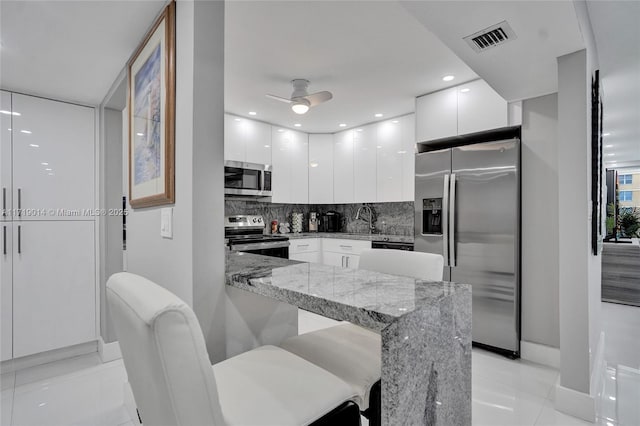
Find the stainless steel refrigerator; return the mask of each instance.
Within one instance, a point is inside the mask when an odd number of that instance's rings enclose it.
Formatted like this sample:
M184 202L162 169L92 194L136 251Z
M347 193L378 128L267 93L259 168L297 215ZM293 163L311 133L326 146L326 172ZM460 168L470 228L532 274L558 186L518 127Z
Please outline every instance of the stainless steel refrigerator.
M519 357L520 346L520 127L489 132L419 144L416 156L415 251L443 254L445 263L444 280L472 284L473 342L512 357Z

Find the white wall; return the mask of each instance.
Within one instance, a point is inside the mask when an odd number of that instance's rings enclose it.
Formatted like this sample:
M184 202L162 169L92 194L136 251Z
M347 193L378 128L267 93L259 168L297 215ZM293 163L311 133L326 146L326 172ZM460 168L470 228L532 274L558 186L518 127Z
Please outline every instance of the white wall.
M558 241L558 167L557 126L558 122L557 93L523 101L522 108L522 174L521 178L522 216L521 244L522 250L522 297L521 320L522 340L556 348L560 346L559 326Z
M223 359L225 353L224 320L224 287L223 190L223 101L224 75L223 71L224 31L224 2L195 2L191 0L179 0L176 6L176 117L175 140L175 202L173 216L173 240L160 237L160 208L133 209L127 221L127 259L128 271L142 275L158 283L173 292L192 306L201 323L211 358L214 362Z

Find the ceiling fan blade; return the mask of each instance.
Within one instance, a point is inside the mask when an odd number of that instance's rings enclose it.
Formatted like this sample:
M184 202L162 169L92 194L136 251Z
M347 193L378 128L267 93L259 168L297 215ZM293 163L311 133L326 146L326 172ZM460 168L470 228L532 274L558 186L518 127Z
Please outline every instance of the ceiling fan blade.
M322 91L320 92L315 93L305 96L304 97L310 102L310 106L312 107L329 100L333 97L331 92L327 91Z
M292 102L290 99L281 97L274 95L270 94L266 94L266 97L279 101L287 103L291 103Z

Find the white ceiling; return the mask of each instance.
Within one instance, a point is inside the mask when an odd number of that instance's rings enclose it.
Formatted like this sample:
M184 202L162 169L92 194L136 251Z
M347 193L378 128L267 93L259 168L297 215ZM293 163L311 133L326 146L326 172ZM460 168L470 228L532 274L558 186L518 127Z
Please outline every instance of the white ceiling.
M153 0L137 1L13 1L1 0L0 5L0 38L2 45L0 52L0 86L5 89L96 106L101 103L110 87L166 2Z
M640 164L640 1L589 1L587 5L597 45L603 88L603 109L604 113L603 132L611 134L604 137L604 145L613 145L605 149L605 164L610 167L618 167L633 163Z
M288 127L296 123L302 124L301 130L309 132L334 132L340 130L339 123L347 123L347 128L377 120L375 112L390 117L413 112L416 96L477 78L476 74L395 1L370 2L324 1L285 2L264 1L248 2L227 2L225 21L225 107L227 111L245 116L252 110L258 113L255 118ZM333 92L333 99L312 109L303 116L293 113L288 105L266 98L267 93L289 97L292 91L290 79L305 78L311 81L309 92L327 90ZM442 76L454 74L456 79L449 83L442 81Z

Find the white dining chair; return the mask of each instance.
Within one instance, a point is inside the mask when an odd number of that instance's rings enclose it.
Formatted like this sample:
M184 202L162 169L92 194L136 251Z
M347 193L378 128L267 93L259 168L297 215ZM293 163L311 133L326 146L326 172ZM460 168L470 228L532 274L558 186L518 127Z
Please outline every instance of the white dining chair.
M170 292L145 278L129 273L119 273L112 276L107 283L107 299L133 394L143 425L299 425L360 424L360 414L357 406L353 401L355 394L351 387L339 378L302 358L275 346L263 346L228 359L212 366L207 353L204 337L195 314L187 304Z
M357 393L356 401L371 426L380 425L381 405L380 399L381 389L381 338L379 334L350 323L342 324L292 337L285 341L279 346L331 372L353 386ZM367 249L360 254L359 269L374 271L394 275L406 276L422 280L441 281L443 277L444 257L436 254L386 249Z

